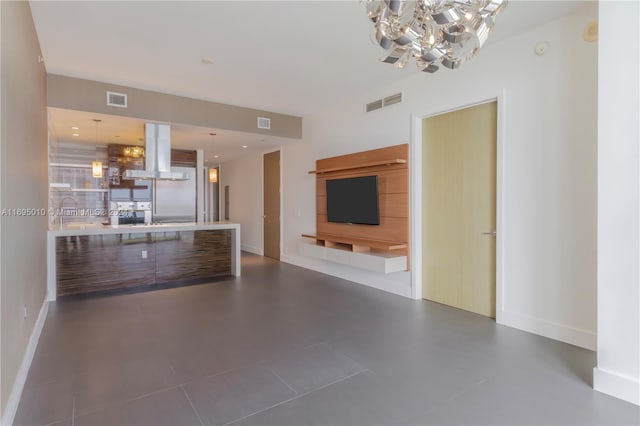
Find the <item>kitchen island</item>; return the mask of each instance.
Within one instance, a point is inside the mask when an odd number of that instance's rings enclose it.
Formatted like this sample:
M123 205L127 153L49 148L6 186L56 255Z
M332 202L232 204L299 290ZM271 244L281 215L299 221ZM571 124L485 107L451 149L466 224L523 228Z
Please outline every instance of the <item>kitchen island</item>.
M48 300L55 300L59 296L92 293L117 290L153 288L169 284L189 283L226 275L240 276L240 224L227 222L204 222L200 223L171 223L144 225L127 225L109 226L89 224L70 224L58 229L48 230L47 243L47 270Z

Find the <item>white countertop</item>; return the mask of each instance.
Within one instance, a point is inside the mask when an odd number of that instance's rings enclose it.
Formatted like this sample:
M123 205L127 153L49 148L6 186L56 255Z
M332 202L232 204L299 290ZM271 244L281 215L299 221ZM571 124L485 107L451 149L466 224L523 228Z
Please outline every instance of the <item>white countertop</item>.
M146 225L142 224L128 225L119 225L115 226L89 223L85 224L79 223L71 223L61 228L53 228L47 232L52 236L70 236L99 235L129 233L167 232L184 231L207 230L234 229L240 230L240 223L224 222L200 222L178 223L166 223Z

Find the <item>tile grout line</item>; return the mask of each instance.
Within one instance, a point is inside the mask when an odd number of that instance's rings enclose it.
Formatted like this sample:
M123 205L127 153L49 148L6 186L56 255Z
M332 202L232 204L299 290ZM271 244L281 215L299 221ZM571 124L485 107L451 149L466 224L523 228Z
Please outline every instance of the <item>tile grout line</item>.
M204 426L204 423L200 415L183 386L180 386L180 388L187 399L192 409L196 415L199 421L201 426Z
M313 347L325 344L329 345L330 343L333 339L325 339L325 340L307 345L303 347L302 346L302 350L313 348Z
M80 417L88 415L97 413L106 409L118 406L122 406L134 401L158 394L164 392L172 390L181 386L182 385L176 385L169 387L160 389L141 395L136 396L132 398L124 400L118 400L110 402L99 404L95 407L88 411L80 413L77 417Z
M72 426L76 425L75 424L75 400L76 402L75 394L72 399L72 415L71 420Z
M298 395L299 393L291 386L274 370L269 366L265 367L273 374L284 384L292 391L294 392L294 395Z
M342 378L309 391L295 396L286 400L280 402L271 406L264 408L255 412L241 417L224 424L223 426L228 426L245 419L260 413L292 401L333 385L356 376L370 370L365 370L358 372Z
M231 372L258 365L258 364L251 363L243 366L228 369L223 371L199 378L156 390L121 401L111 402L80 414L79 416L83 416L96 413L105 409L111 406L115 406L122 405L141 399L178 388L183 388L188 385L201 380L205 380ZM73 416L75 417L75 396L74 398Z

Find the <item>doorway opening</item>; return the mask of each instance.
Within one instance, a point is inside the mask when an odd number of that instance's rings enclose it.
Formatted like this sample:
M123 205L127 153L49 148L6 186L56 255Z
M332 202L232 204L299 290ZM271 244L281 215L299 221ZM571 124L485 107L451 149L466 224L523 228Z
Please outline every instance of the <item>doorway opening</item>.
M230 211L229 213L230 201L229 199L230 195L230 189L229 185L225 185L224 188L224 220L229 222L230 218Z
M281 204L280 196L281 192L280 187L280 151L275 151L263 155L263 233L264 237L263 246L264 256L280 260L280 202Z

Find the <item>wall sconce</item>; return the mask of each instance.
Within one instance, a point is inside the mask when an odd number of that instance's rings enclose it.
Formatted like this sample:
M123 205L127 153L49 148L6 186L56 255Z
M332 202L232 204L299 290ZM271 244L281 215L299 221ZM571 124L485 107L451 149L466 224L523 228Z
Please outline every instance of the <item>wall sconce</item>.
M212 183L217 183L218 181L218 172L217 168L210 168L209 171L209 182Z
M92 164L92 176L95 178L101 178L103 177L103 173L102 162L100 161L93 161Z

